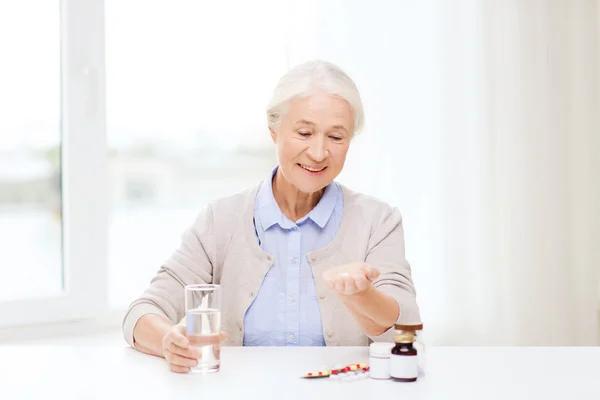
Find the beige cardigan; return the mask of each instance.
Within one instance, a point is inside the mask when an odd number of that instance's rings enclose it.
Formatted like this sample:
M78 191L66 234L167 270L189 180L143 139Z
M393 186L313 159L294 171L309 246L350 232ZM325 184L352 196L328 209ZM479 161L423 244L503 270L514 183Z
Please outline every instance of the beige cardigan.
M139 318L148 313L164 315L176 324L184 317L184 285L203 283L222 284L222 329L230 335L225 345L242 345L244 330L243 322L245 314L259 290L266 274L273 264L273 256L263 251L258 245L253 224L254 204L258 187L252 189L215 201L206 208L184 234L181 245L160 269L143 295L131 304L122 324L125 340L133 346L133 330ZM306 257L312 268L321 315L324 338L328 346L366 346L370 341L392 341L393 328L378 337L366 336L339 298L325 286L321 278L323 272L329 268L357 261L364 261L380 269L381 275L373 284L377 289L395 298L400 306L399 324L421 322L410 267L405 258L404 239L401 216L398 210L372 197L357 193L341 185L344 198L343 216L338 233L329 245L322 249L308 253Z

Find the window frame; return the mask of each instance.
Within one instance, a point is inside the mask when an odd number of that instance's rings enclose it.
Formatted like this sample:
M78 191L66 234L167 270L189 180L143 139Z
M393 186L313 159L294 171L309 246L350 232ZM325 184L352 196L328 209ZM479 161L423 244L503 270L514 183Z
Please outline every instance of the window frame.
M63 222L62 229L63 292L57 295L0 301L0 327L60 322L70 320L95 317L108 310L108 268L107 261L108 201L105 87L105 57L104 0L60 0L61 77L61 158ZM28 265L16 265L11 268L28 268Z

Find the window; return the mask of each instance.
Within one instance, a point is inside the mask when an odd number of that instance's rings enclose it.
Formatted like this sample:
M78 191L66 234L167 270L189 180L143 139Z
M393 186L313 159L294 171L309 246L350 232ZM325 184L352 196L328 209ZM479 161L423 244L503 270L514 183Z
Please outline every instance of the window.
M171 255L184 231L209 201L255 185L266 177L277 158L266 127L265 107L278 78L288 69L290 59L316 58L323 54L348 54L346 65L355 65L343 43L359 43L362 36L348 22L348 14L359 22L363 8L356 8L351 14L337 3L321 8L318 4L275 0L226 0L207 2L192 0L110 0L26 0L0 3L0 42L5 56L0 77L0 231L3 279L0 283L0 326L92 316L109 308L121 309L142 292L165 259ZM376 152L384 142L367 138L360 152L369 154L367 163L349 162L345 173L368 186L388 180L387 175L370 173L389 160ZM384 90L363 74L367 102L384 111L389 104ZM324 38L338 38L328 44Z
M0 241L2 249L2 271L3 277L0 281L0 301L55 295L63 292L62 247L61 173L60 94L60 9L57 1L0 2L0 46L3 50L2 74L0 74L0 172ZM37 13L30 13L33 6L37 9Z
M200 2L194 0L182 1L27 0L0 4L0 42L7 56L0 79L0 234L3 259L0 269L7 278L0 281L0 326L46 322L92 317L111 308L124 309L148 284L152 276L178 245L181 235L209 201L258 184L276 163L275 150L267 130L265 107L279 77L287 70L286 2L276 0Z
M276 161L274 148L267 129L265 108L277 80L287 70L283 2L275 0L245 1L159 1L106 1L107 134L109 149L109 176L111 199L111 211L109 229L109 299L112 307L123 308L143 291L160 266L178 245L181 235L210 200L256 185L265 178Z
M56 321L96 315L106 303L106 208L105 201L106 183L103 174L106 169L104 123L104 58L103 3L93 0L64 1L26 0L0 3L0 47L3 51L0 79L0 209L0 239L2 256L0 290L0 326Z

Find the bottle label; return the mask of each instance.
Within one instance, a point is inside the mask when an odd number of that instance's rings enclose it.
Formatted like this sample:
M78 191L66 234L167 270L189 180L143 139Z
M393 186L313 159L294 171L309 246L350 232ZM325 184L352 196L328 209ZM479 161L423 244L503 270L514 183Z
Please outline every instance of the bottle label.
M393 353L390 357L390 375L395 378L400 378L407 379L416 378L418 375L418 363L417 356L407 356L393 355Z

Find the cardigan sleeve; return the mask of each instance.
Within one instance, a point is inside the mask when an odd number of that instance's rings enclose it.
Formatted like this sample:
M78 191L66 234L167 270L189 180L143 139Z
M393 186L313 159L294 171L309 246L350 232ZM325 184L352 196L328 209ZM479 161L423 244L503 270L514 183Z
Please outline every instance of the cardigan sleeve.
M405 257L404 235L401 214L397 208L388 207L375 220L370 238L367 253L366 262L372 265L380 270L380 275L374 283L376 289L392 297L398 302L400 311L397 323L408 324L421 323L420 311L416 299L416 292L411 273L411 268ZM392 341L394 330L392 326L388 331L378 336L369 337L375 341Z
M185 315L184 290L185 285L212 283L214 251L213 214L210 204L206 209L200 213L192 225L184 233L179 247L161 267L141 296L132 302L123 320L122 329L125 340L130 346L134 344L133 332L138 320L146 314L158 314L167 317L174 323L178 323Z

